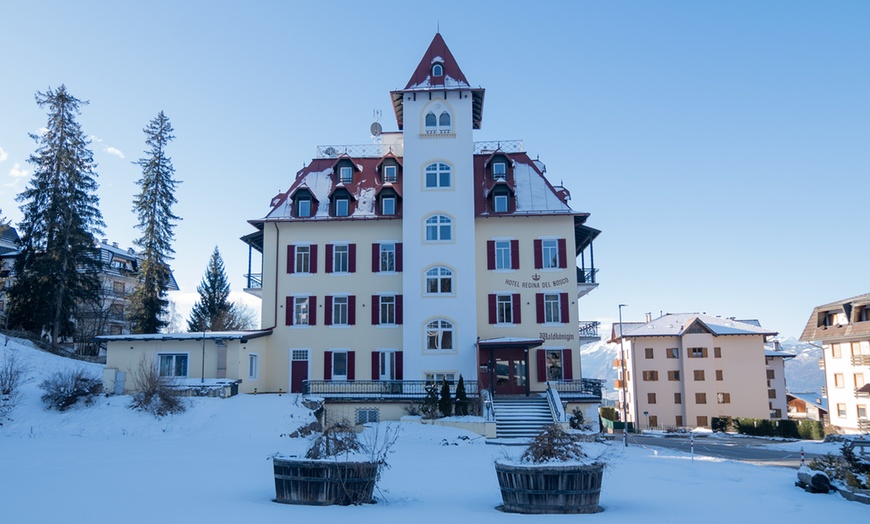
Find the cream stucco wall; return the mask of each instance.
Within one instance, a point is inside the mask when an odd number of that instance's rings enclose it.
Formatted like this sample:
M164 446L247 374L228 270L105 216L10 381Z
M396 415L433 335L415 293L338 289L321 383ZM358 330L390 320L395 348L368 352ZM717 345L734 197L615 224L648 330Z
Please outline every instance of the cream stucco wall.
M865 425L870 412L870 396L859 396L855 390L870 381L870 365L853 364L853 356L863 359L863 355L870 357L870 340L857 340L846 342L828 343L823 345L828 412L830 423L843 433L857 433L861 432L859 425L859 409L863 408L865 415Z

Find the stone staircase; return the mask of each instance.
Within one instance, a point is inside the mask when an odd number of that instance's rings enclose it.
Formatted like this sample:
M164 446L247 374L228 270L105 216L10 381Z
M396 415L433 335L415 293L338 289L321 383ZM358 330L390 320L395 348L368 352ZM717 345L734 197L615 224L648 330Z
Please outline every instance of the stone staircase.
M543 427L554 422L547 399L541 395L532 397L510 398L496 398L493 402L493 408L496 421L496 438L501 439L519 438L526 439L532 438L538 434Z

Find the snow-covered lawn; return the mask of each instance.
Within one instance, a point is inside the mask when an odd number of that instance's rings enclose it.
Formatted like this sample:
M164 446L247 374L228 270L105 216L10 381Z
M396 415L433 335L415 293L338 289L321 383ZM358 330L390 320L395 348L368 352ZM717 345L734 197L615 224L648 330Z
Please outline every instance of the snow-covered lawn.
M283 436L311 419L294 395L245 395L227 399L192 399L187 413L160 419L127 409L129 397L101 397L94 406L59 413L43 410L38 383L50 372L64 366L83 366L100 375L102 367L70 361L31 349L13 340L0 353L12 350L32 367L33 380L24 387L24 399L0 431L0 522L84 522L93 523L212 522L217 523L357 520L363 522L538 522L710 522L820 522L834 517L843 522L867 521L870 507L844 500L838 495L810 495L793 486L796 470L700 458L651 448L611 446L611 466L606 470L601 499L605 511L599 514L534 517L501 513L494 508L502 503L492 462L505 453L518 454L521 448L486 445L482 438L460 430L400 422L401 434L380 485L377 504L358 507L312 507L275 504L270 456L276 453L301 453L306 443Z

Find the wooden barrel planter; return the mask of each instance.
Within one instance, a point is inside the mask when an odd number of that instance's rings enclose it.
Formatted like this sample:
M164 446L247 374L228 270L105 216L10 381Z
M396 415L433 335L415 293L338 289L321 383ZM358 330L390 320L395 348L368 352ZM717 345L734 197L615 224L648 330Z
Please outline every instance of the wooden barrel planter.
M373 493L379 465L375 462L364 462L296 459L275 457L273 461L276 492L276 502L290 504L319 505L354 505L374 502Z
M503 500L502 510L515 513L534 514L575 513L596 513L604 510L599 505L599 500L604 464L580 465L513 465L496 462L496 470Z

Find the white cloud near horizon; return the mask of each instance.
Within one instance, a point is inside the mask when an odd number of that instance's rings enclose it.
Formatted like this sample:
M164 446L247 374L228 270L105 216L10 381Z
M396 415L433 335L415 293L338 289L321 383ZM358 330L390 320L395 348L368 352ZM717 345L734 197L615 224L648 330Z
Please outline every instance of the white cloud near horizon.
M126 158L122 151L114 147L109 146L105 148L104 147L104 151L111 155L115 156L121 159L122 159Z

